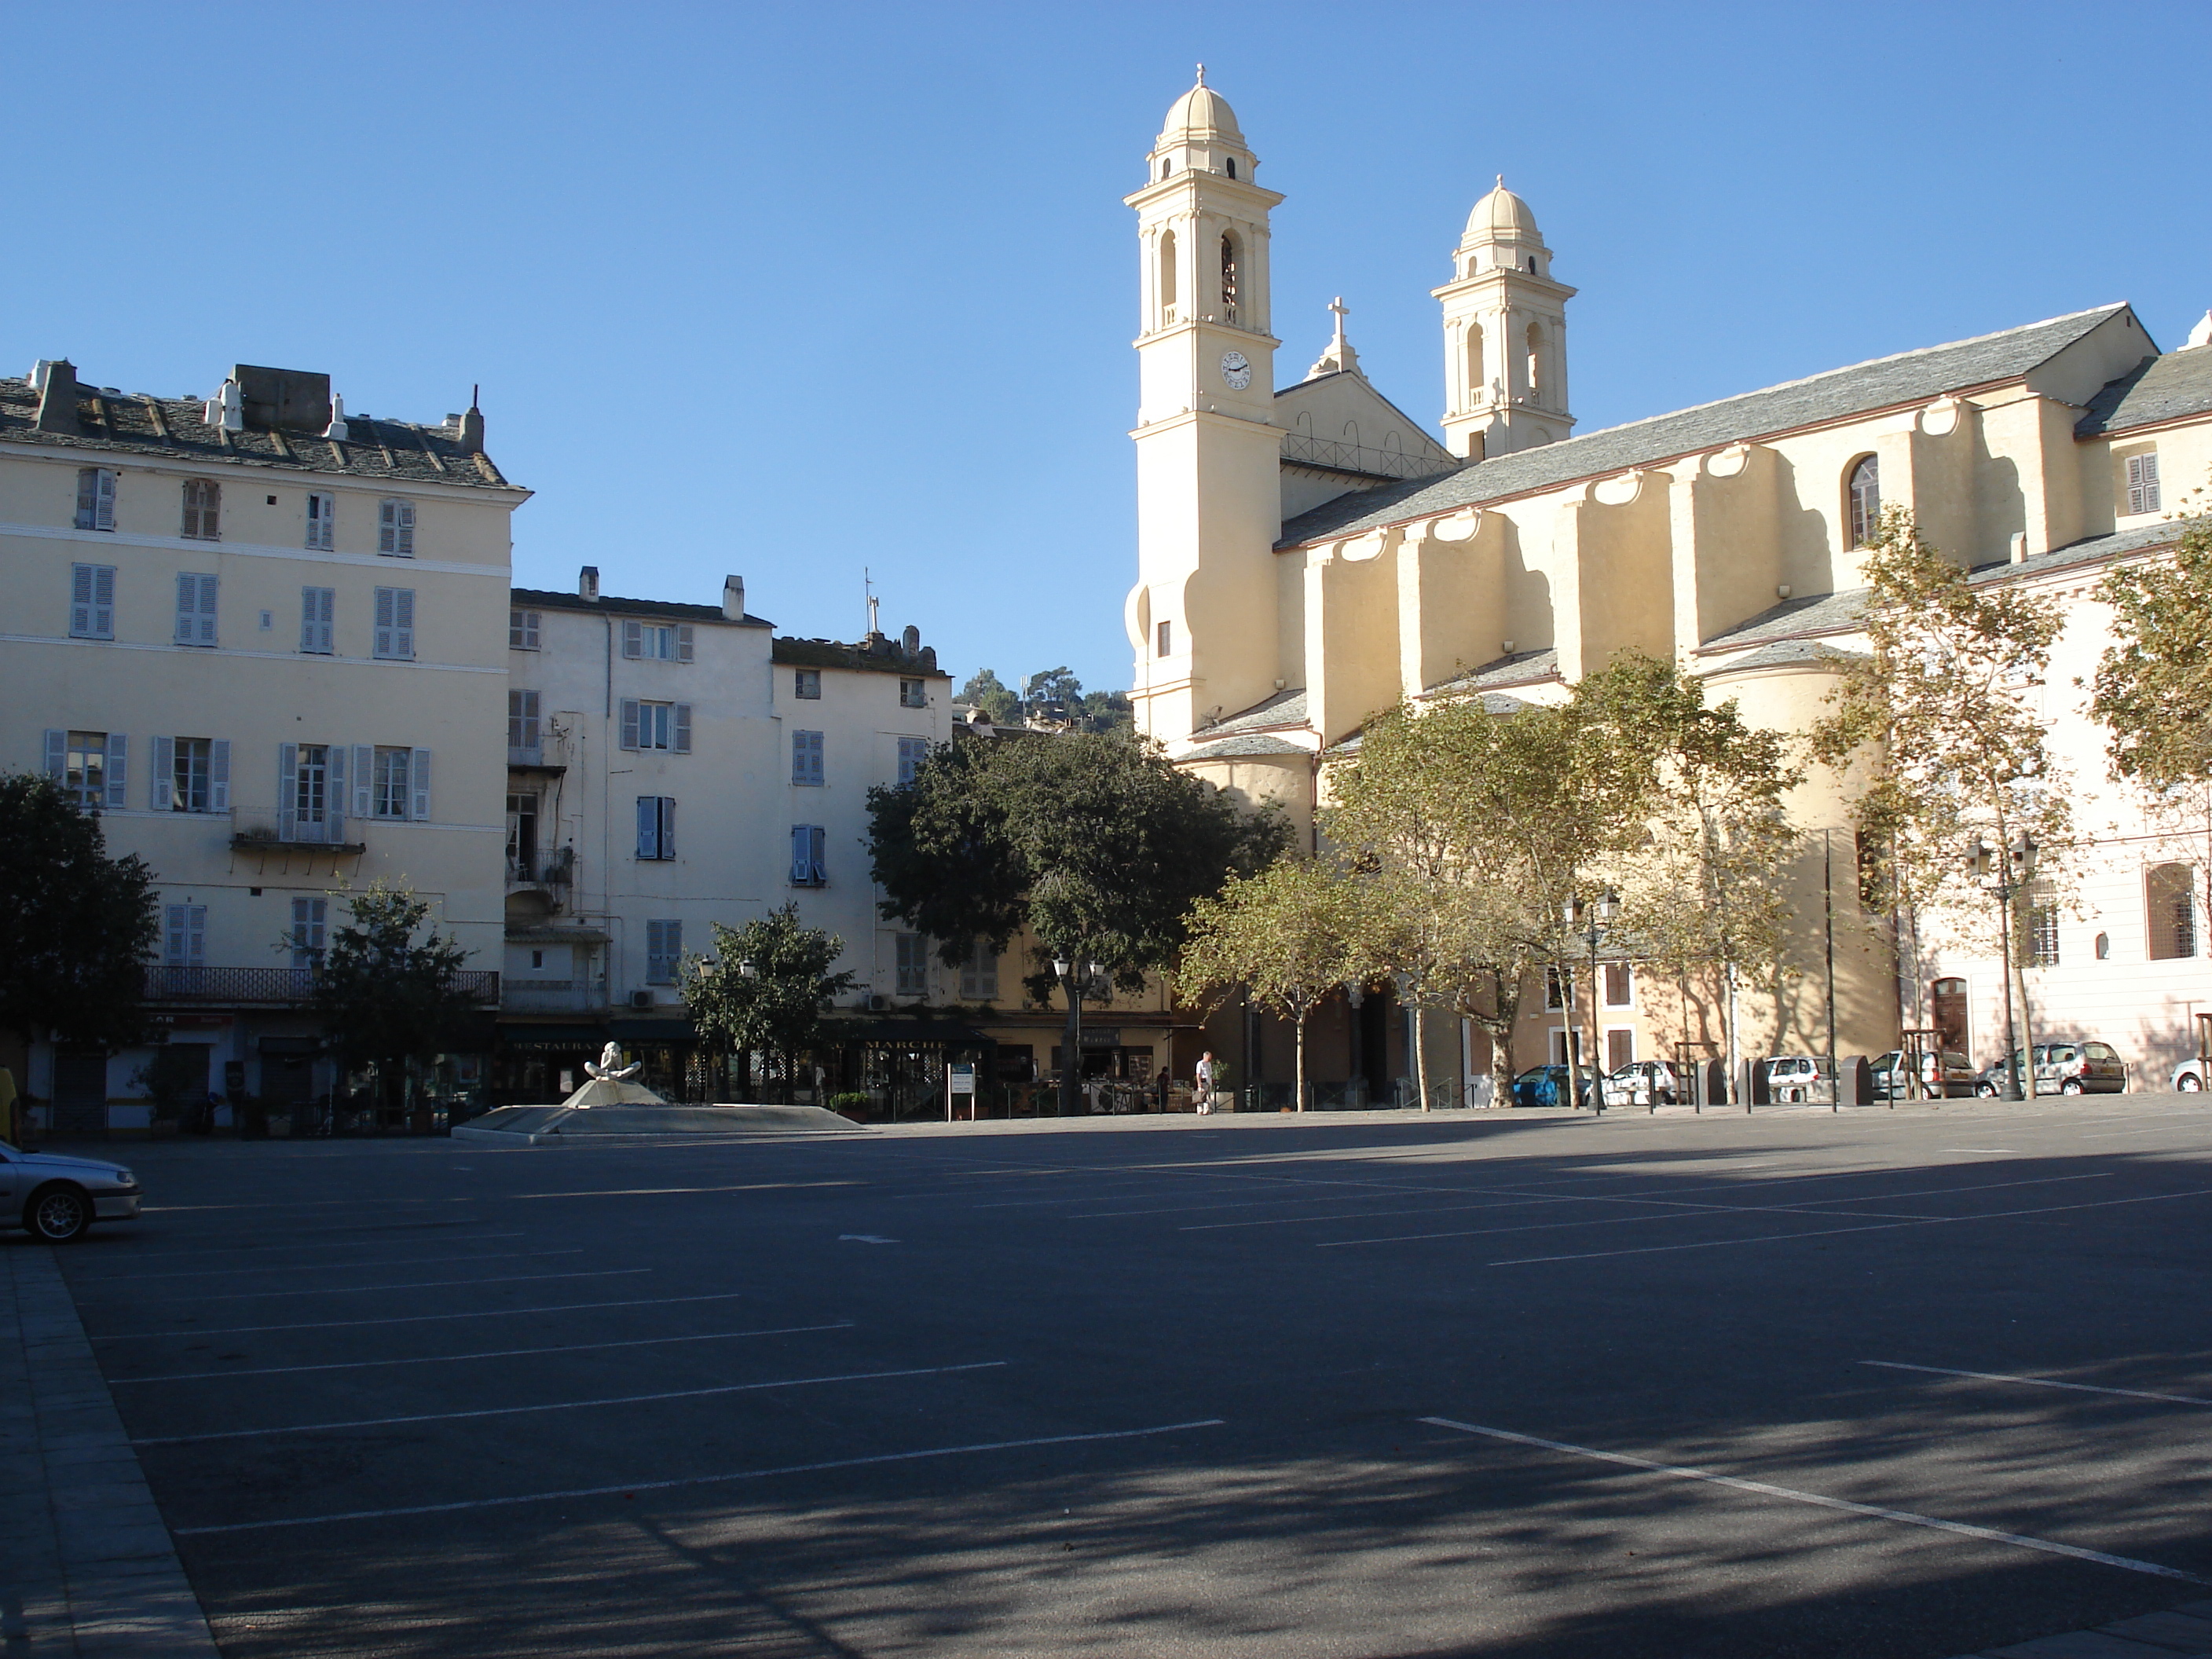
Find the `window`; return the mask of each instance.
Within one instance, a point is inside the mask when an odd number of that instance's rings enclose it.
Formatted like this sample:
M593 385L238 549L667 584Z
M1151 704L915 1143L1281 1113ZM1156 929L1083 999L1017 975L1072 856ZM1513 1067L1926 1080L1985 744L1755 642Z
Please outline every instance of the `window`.
M694 659L694 628L688 624L656 624L626 619L623 623L623 656L631 659L691 662Z
M326 942L327 901L322 898L295 897L291 902L291 926L289 931L292 968L296 971L311 971L321 966Z
M673 831L676 802L673 798L653 796L636 797L636 857L641 860L672 860L675 857Z
M416 518L416 508L411 502L398 500L386 500L380 502L378 551L381 555L403 557L413 557Z
M103 565L72 564L70 634L76 638L109 640L113 639L113 607L116 568Z
M342 844L346 811L346 749L338 745L286 744L280 750L280 828L284 840L310 843ZM368 758L363 753L356 762L356 775ZM358 807L366 808L366 799L356 803Z
M959 995L963 1002L988 1002L995 1000L999 994L998 958L986 940L975 940L962 960Z
M75 522L76 529L111 532L114 529L114 510L117 475L112 470L97 467L80 469L77 475L78 484Z
M2054 967L2060 964L2058 908L2047 883L2035 883L2030 890L2027 921L2029 966Z
M927 936L907 933L895 934L895 994L902 996L926 996L927 993Z
M1572 974L1554 967L1547 967L1545 971L1545 1007L1548 1010L1560 1010L1572 1007Z
M369 776L370 790L369 816L376 818L405 821L411 816L411 761L414 751L405 747L377 746L373 751Z
M1237 178L1237 161L1234 156L1225 158L1226 174L1228 178L1233 180Z
M1238 250L1233 233L1224 232L1220 242L1220 271L1222 319L1230 324L1237 324L1240 276Z
M189 904L172 904L165 907L164 963L172 969L194 969L204 967L207 906Z
M336 501L332 495L311 491L306 498L306 526L304 545L309 550L333 550Z
M1170 621L1164 620L1158 623L1156 632L1156 656L1164 659L1170 655L1172 649L1172 624Z
M533 763L541 752L540 706L542 695L535 690L510 689L508 699L507 744L511 762Z
M507 858L508 882L528 882L537 878L536 848L539 799L536 793L512 793L507 796Z
M1177 319L1178 289L1179 281L1177 242L1174 231L1169 230L1163 233L1160 241L1159 261L1159 300L1163 324L1172 324ZM1166 176L1167 164L1164 163L1163 177Z
M335 590L331 588L303 586L300 652L310 654L331 654L334 651L334 621Z
M374 626L373 655L378 659L395 660L414 659L415 590L380 587L374 590Z
M929 757L930 744L926 738L902 738L897 740L898 756L897 783L902 786L910 783Z
M620 703L621 730L620 743L623 749L688 753L691 750L691 704L624 699Z
M818 732L796 731L793 734L792 781L794 786L820 787L824 783L823 733Z
M2129 457L2125 461L2127 513L2130 514L2160 512L2161 501L2157 455L2154 452Z
M647 966L646 978L648 984L675 984L682 955L682 924L680 920L648 920L647 926Z
M532 610L512 609L510 612L509 649L535 651L539 649L543 613Z
M1605 1032L1607 1071L1616 1071L1632 1063L1635 1058L1633 1030L1622 1028L1610 1028Z
M220 485L211 480L186 480L182 486L182 521L180 533L185 538L219 540L220 513Z
M122 808L126 805L126 738L121 734L48 729L44 734L45 769L70 799L83 809Z
M1879 532L1881 509L1878 460L1871 455L1862 458L1850 471L1847 488L1850 547L1868 546Z
M826 887L826 830L821 826L794 825L792 833L792 857L791 884L796 887Z
M899 702L902 707L911 708L924 708L927 707L927 682L921 678L902 678L899 682Z
M1464 349L1468 391L1478 399L1486 389L1483 331L1479 324L1470 322L1467 327Z
M1605 1006L1626 1009L1632 1005L1632 976L1631 965L1626 963L1607 963L1603 964L1601 986Z
M2146 915L2149 959L2160 960L2194 957L2197 954L2193 867L2185 864L2170 863L2153 866L2146 873Z
M218 579L213 574L179 574L177 578L177 602L174 642L185 645L211 647L217 644Z
M230 745L228 741L185 737L158 736L153 738L149 806L154 811L222 812L229 810Z
M1530 398L1538 398L1547 388L1547 374L1544 362L1544 339L1540 324L1531 322L1528 326L1525 337L1526 362L1526 389Z
M819 700L822 695L821 674L819 669L802 669L794 670L794 697L803 700Z

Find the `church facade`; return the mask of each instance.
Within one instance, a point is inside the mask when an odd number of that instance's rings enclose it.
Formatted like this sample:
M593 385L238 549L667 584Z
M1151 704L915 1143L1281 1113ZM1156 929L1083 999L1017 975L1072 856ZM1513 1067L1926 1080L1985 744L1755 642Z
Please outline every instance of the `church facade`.
M2060 594L2067 609L2043 709L2081 793L2063 895L2039 912L2027 981L2038 1038L2103 1038L2132 1061L2133 1086L2163 1086L2170 1066L2197 1048L2191 1013L2212 1007L2205 926L2206 821L2178 829L2106 782L2101 736L2080 706L2107 626L2088 590L2113 562L2158 557L2179 536L2172 514L2212 471L2212 318L2179 350L2164 354L2124 302L1878 360L1599 431L1578 432L1569 398L1567 287L1528 204L1499 183L1475 204L1437 289L1444 388L1439 440L1370 383L1342 330L1301 379L1278 376L1267 280L1270 191L1230 105L1201 78L1171 109L1133 195L1140 249L1138 578L1125 603L1138 724L1193 772L1310 823L1329 754L1400 698L1559 701L1581 676L1629 648L1673 659L1761 726L1802 733L1817 717L1857 634L1863 546L1884 504L1899 503L1974 579ZM1747 1053L1820 1053L1832 1011L1838 1053L1875 1054L1895 1046L1900 1026L1938 1026L1979 1066L2002 1054L2002 973L1936 924L1899 945L1859 907L1848 804L1838 780L1815 769L1790 805L1805 840L1795 879L1802 918L1794 993L1747 1007ZM1620 971L1600 975L1605 1062L1668 1055L1714 1018ZM1568 1013L1532 997L1518 1063L1565 1058ZM1432 1075L1487 1070L1482 1038L1468 1030L1431 1034ZM1833 897L1836 968L1827 971L1826 895Z

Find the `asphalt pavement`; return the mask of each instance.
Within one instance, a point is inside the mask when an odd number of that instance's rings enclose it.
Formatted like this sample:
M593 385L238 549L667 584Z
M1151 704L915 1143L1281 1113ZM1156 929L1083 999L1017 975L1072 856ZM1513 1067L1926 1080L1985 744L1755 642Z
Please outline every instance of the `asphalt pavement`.
M130 1154L150 1195L146 1218L56 1254L138 1462L225 1656L743 1655L1541 1656L1545 1659L1940 1659L2203 1601L2212 1574L2203 1431L2212 1420L2212 1109L2195 1096L1732 1114L1504 1113L1091 1120L672 1146L507 1150L439 1140L143 1146Z

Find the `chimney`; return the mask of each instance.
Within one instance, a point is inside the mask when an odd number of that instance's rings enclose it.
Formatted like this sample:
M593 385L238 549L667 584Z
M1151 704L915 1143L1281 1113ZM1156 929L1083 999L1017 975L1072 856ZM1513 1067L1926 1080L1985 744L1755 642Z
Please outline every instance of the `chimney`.
M598 567L587 565L580 568L578 589L580 595L585 599L596 601L599 597L599 574Z
M2015 564L2025 562L2028 556L2028 540L2025 532L2012 532L2009 541L2008 550L2009 562Z
M215 396L207 401L204 408L203 423L231 431L244 430L244 411L242 389L237 379L227 377Z
M473 386L471 408L459 416L459 446L464 452L479 453L483 452L483 419L478 406L479 386Z
M725 579L722 600L722 611L725 617L732 621L742 621L745 614L745 595L744 580L737 574L727 574Z
M909 660L918 656L921 647L921 637L918 627L909 624L902 631L901 641L903 653Z
M40 401L35 421L35 430L76 434L79 429L77 406L78 386L73 366L68 360L58 360L40 365L44 371Z
M333 393L331 399L331 414L329 424L322 435L326 439L337 441L349 441L349 428L345 416L342 395Z

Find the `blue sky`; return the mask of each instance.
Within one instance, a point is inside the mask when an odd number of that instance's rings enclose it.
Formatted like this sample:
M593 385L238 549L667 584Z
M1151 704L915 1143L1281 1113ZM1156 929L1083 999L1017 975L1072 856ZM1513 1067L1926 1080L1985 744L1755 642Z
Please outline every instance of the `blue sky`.
M15 5L0 22L21 117L8 185L17 275L0 315L0 368L68 355L95 384L204 396L235 361L328 370L354 411L435 422L482 382L490 447L508 475L538 492L516 519L517 581L562 587L595 562L611 592L714 602L725 570L745 575L751 608L793 633L854 637L862 626L861 569L873 571L888 629L916 623L955 674L1069 665L1093 689L1128 684L1121 599L1133 578L1134 240L1126 194L1166 108L1203 58L1285 201L1274 217L1275 316L1285 381L1320 351L1335 293L1376 386L1432 426L1442 398L1436 286L1468 208L1498 172L1532 204L1568 283L1572 398L1583 432L1838 365L2127 298L2169 349L2212 302L2212 243L2199 66L2212 58L2212 7L2185 5L1111 5L1108 6Z

